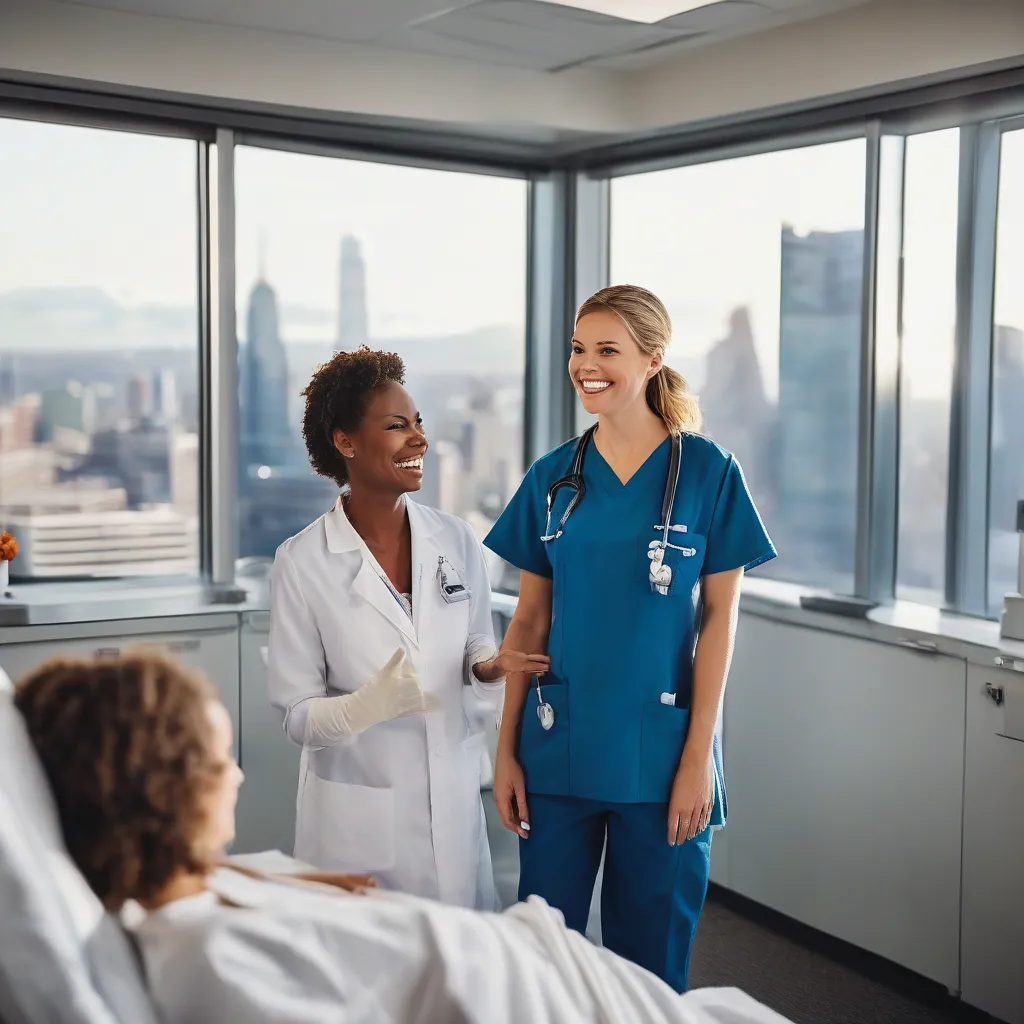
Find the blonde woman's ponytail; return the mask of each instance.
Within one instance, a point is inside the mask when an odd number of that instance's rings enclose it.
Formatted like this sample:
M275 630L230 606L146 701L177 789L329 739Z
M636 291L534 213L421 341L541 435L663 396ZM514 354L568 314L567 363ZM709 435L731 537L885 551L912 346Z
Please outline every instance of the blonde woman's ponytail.
M697 397L692 393L686 380L679 372L664 364L659 371L647 384L646 397L649 407L660 417L671 432L676 433L685 432L698 433L702 426L702 415Z

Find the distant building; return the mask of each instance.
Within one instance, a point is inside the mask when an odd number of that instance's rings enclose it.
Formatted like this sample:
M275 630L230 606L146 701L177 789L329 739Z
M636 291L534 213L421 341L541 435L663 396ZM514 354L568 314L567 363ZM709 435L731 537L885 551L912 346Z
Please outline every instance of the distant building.
M1024 331L1010 326L996 325L994 334L992 388L992 429L990 475L990 603L998 608L1004 594L1016 590L1019 541L1016 531L1015 512L1017 501L1024 500Z
M298 533L333 507L339 492L335 482L313 475L307 465L294 464L289 466L272 467L268 466L250 466L239 496L239 557L273 557L277 548L284 540Z
M70 381L62 388L45 389L41 392L39 410L36 422L37 432L35 441L46 442L53 438L55 430L62 428L73 430L88 435L94 430L96 415L95 392L92 387L82 385L75 381Z
M285 348L279 334L276 293L266 281L260 280L254 287L250 297L246 325L246 339L240 350L240 450L243 472L250 465L280 465L288 460L294 443L288 420L288 400L289 378Z
M342 239L339 266L339 295L337 337L337 351L350 351L368 343L369 337L367 307L366 269L359 241L355 237L347 235Z
M92 507L69 511L67 507L75 504L75 487L65 487L52 494L37 494L30 504L3 510L5 526L17 536L21 549L18 557L11 565L11 576L37 579L84 576L121 576L191 574L198 571L198 517L185 517L170 509L140 511L116 510L110 506L124 495L107 488L79 492L79 504Z
M775 481L771 448L771 435L776 411L766 395L763 373L758 356L748 310L740 306L731 313L727 335L714 344L707 354L705 380L699 396L707 434L734 454L745 472L753 496L762 514L768 514L773 501Z
M839 590L852 584L855 536L863 257L863 231L813 232L803 237L786 227L782 233L777 450L777 501L771 525L790 579L831 580Z

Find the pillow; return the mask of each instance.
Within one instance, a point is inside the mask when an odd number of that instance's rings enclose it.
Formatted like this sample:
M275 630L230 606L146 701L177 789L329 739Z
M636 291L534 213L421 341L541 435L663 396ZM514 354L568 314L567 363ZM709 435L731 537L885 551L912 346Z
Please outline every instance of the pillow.
M63 1024L156 1024L155 1015L145 990L137 960L119 924L104 909L66 852L53 799L44 773L13 700L13 689L7 676L0 669L0 749L3 753L3 767L0 773L0 905L5 909L0 919L0 1018L6 1021Z

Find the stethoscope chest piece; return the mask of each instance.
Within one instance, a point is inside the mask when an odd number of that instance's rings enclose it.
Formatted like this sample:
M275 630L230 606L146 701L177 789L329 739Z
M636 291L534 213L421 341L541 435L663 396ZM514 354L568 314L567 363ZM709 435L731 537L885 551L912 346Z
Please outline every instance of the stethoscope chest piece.
M555 719L555 713L553 708L549 703L543 702L538 705L537 712L542 728L546 731L552 729Z
M542 693L540 681L538 677L536 684L538 703L537 714L542 727L546 731L550 730L553 726L555 719L555 715L554 708L544 700Z

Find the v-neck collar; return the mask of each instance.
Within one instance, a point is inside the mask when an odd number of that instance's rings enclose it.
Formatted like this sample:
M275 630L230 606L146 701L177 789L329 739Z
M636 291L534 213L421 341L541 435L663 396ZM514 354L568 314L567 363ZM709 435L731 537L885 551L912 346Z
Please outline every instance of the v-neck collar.
M613 494L621 494L635 489L634 485L648 474L652 466L660 462L660 457L664 450L670 443L672 437L668 436L656 446L644 461L624 483L598 449L596 443L592 442L587 456L595 456L595 465L600 468L597 476L600 482Z

